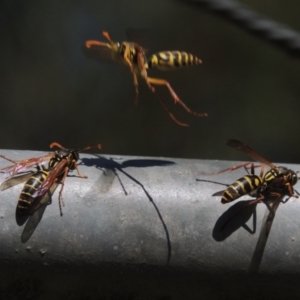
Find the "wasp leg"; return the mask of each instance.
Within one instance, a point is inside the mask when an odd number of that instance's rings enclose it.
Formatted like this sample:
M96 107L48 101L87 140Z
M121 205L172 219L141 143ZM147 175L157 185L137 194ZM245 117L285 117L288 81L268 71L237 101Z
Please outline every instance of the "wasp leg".
M89 178L87 176L83 175L80 174L76 160L73 160L72 163L74 166L78 174L78 177L81 178L86 178L84 179Z
M155 78L145 77L145 80L148 81L148 86L149 84L149 83L153 85L165 85L168 89L170 93L175 101L175 104L178 103L189 113L196 116L202 117L207 116L207 113L198 113L194 111L187 107L185 103L181 100L180 99L170 85L169 82L163 79L159 79Z
M261 167L260 177L262 177L262 176L264 172L264 166L260 165L253 165L255 164L251 162L247 162L239 165L230 167L216 172L210 173L206 173L200 172L200 174L209 175L216 175L225 172L230 171L234 171L238 169L243 167L247 172L248 173L250 172L247 170L251 169L251 174L254 174L254 168L258 168Z
M138 57L141 68L141 75L145 80L149 88L152 92L155 92L155 89L151 84L148 79L147 73L147 69L145 63L144 65L144 60L143 60L141 55L138 56ZM161 104L166 111L169 115L172 120L179 125L182 126L186 127L189 126L188 124L180 122L180 121L175 118L175 117L169 110L163 101L158 92L157 90L156 92L157 96Z
M64 186L64 182L68 174L69 170L69 169L70 168L66 167L63 175L61 181L60 179L61 187L61 188L59 192L59 203L62 203L62 206L65 206L63 200L62 194ZM84 175L81 175L79 171L78 166L75 160L73 160L72 163L74 166L78 174L78 177L87 179L88 177Z
M60 188L58 200L59 200L59 204L61 215L62 217L62 213L61 206L65 206L64 203L62 195L62 193L64 186L64 182L68 173L69 169L67 166L66 168L63 175L61 181L60 179L61 188Z
M290 198L291 197L299 198L299 197L296 193L295 195L291 184L289 182L287 183L286 184L286 185L288 189Z
M15 164L20 163L28 160L24 159L26 160L16 160L10 159L3 155L0 155L0 158L2 158ZM28 161L30 160L29 158Z
M139 104L138 103L139 95L138 85L138 81L137 76L135 72L133 72L133 79L135 90L135 95L136 93L135 100L135 105Z
M63 178L62 178L60 183L62 184L61 188L59 192L59 201L62 201L63 207L64 205L64 204L62 196L62 192L64 187L64 183L65 179L68 174L69 170L69 168L67 167L64 172ZM74 166L78 174L78 177L83 178L88 178L87 176L83 175L80 174L76 160L74 160L73 159L72 164L74 164Z
M189 126L188 124L184 123L181 122L174 117L174 116L169 110L161 98L157 91L156 91L158 98L161 104L166 111L169 115L172 120L179 125L182 126L186 127Z

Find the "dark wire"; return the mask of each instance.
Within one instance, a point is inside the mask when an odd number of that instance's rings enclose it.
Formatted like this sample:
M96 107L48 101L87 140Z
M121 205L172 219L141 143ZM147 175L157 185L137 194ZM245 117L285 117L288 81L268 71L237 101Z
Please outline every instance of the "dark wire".
M194 6L205 9L235 24L239 27L250 33L258 36L291 55L300 59L300 34L291 28L281 23L273 21L264 16L262 16L246 6L239 3L233 0L180 0Z

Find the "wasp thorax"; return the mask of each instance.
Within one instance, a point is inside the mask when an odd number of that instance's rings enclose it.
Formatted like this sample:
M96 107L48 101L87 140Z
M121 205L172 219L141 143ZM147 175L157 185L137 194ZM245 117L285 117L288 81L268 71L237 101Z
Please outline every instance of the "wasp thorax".
M73 151L69 154L71 154L70 157L70 159L78 161L79 159L79 155L78 151Z
M291 185L295 185L296 184L298 180L297 173L292 170L289 169L285 167L279 167L277 168L278 174L277 176L284 176L285 178L285 182L289 182Z

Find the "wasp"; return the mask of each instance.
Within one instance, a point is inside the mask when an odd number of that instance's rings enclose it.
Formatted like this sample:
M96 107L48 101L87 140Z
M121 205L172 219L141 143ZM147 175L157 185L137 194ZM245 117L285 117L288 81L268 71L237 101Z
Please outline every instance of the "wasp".
M2 183L0 187L0 190L4 190L25 181L26 182L20 194L16 210L17 224L18 222L18 216L29 215L38 209L40 202L43 202L43 198L47 193L54 183L58 182L61 184L61 188L59 192L59 203L63 203L62 198L62 194L65 179L69 172L76 169L79 178L88 178L85 176L80 174L77 164L79 157L79 152L85 151L95 147L102 149L102 145L98 144L93 146L89 146L82 149L73 150L67 149L58 143L55 142L50 145L50 148L57 147L61 149L51 154L48 154L39 158L34 158L21 161L10 160L3 156L1 157L15 163L15 165L0 169L14 175ZM30 166L34 165L35 162L37 170L36 172L27 172L26 174L18 175L15 169L26 169ZM41 165L37 164L48 158L49 160L48 166Z
M155 92L154 86L159 85L163 85L167 87L176 104L177 103L181 105L187 112L195 116L203 117L208 115L205 113L199 113L192 110L179 98L171 86L169 82L164 79L154 78L148 77L147 69L154 68L162 70L172 69L185 66L194 65L199 65L203 62L197 56L183 51L164 51L153 54L147 59L144 49L139 44L127 41L119 42L114 42L106 31L101 32L108 42L104 42L96 40L89 40L85 42L84 51L88 57L98 60L102 60L108 54L110 55L109 59L119 61L129 68L133 76L133 81L135 89L135 104L137 104L139 92L138 87L138 76L142 77L151 91ZM182 126L188 126L188 124L182 123L176 119L173 115L167 108L160 98L159 99L173 121Z
M294 192L293 187L297 182L299 178L297 176L298 170L297 172L282 166L276 166L246 144L240 141L233 139L228 139L227 145L237 150L245 153L254 159L261 163L261 165L256 165L252 162L248 162L219 171L212 174L219 174L228 171L233 171L244 167L248 174L238 179L233 183L224 191L222 193L221 203L225 204L233 201L243 196L248 194L257 198L246 205L253 205L266 199L266 196L270 196L275 197L275 201L283 195L287 195L291 197L299 198ZM260 174L256 175L254 171L256 168L260 168ZM265 172L264 165L265 165L271 168ZM218 196L219 193L213 194Z

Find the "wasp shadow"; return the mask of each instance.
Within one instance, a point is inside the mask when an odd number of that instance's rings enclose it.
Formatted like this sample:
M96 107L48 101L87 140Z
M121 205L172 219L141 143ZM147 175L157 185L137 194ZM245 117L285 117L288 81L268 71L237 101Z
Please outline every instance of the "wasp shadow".
M242 227L247 231L252 234L254 234L256 230L256 205L246 205L254 200L247 200L245 201L240 201L230 207L227 211L223 213L217 221L213 229L213 233L212 234L213 238L217 241L222 241L229 237L235 231ZM247 224L246 224L249 220L253 215L253 226L252 224L253 229L251 230Z
M95 167L100 170L104 174L101 177L100 183L101 187L100 188L101 192L108 192L111 187L113 182L115 178L117 178L126 196L128 194L119 176L117 171L122 173L132 180L137 180L123 170L126 168L133 167L137 168L158 167L163 167L176 164L175 162L167 160L147 159L133 159L127 160L121 163L117 162L118 158L106 158L99 155L94 155L98 158L82 158L81 161L83 165L90 167ZM136 181L137 184L141 185L141 182Z
M237 230L241 227L250 233L254 234L256 230L256 205L246 205L254 200L249 200L247 201L239 201L230 207L217 221L214 226L212 236L217 241L222 241L229 237L233 232ZM196 181L216 184L221 185L227 187L230 185L210 180L200 179L196 178ZM246 224L253 214L253 226L252 224L253 229L251 230L247 224ZM225 190L221 190L213 194L212 196L222 196Z
M137 168L160 167L170 166L175 164L175 162L167 160L147 159L131 159L124 161L121 163L117 162L116 159L111 158L107 159L99 155L94 155L98 158L82 158L81 160L83 164L89 167L95 167L103 172L102 180L106 176L113 176L111 180L106 181L106 184L112 185L114 179L116 176L125 194L127 194L125 187L121 179L118 174L118 172L123 174L134 182L141 187L146 196L153 206L155 210L164 229L166 237L167 245L167 265L169 265L171 259L172 251L170 237L168 229L164 220L157 206L152 197L147 190L143 184L137 179L124 170L125 169L130 167ZM106 190L110 190L110 186L105 186Z

